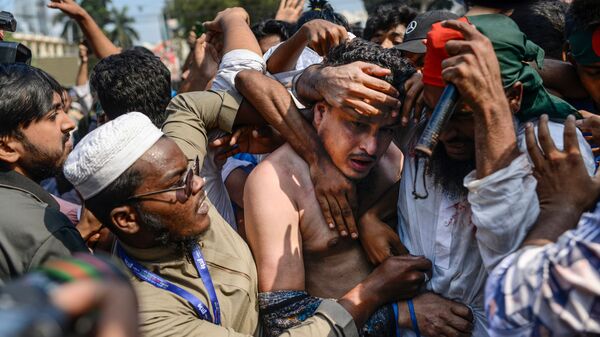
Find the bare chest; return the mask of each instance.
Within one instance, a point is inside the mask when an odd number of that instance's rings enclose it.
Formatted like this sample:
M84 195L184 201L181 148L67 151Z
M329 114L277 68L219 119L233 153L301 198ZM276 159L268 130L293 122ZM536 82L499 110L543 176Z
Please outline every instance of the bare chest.
M341 237L336 230L331 230L325 222L319 205L314 196L314 192L311 190L301 197L305 198L300 211L300 227L302 239L302 246L305 271L306 289L311 295L326 298L339 298L363 280L373 270L359 241Z

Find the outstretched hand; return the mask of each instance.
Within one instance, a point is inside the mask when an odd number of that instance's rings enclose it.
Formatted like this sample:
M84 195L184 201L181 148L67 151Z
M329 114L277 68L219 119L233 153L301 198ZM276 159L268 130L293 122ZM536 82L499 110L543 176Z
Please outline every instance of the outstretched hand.
M84 15L85 11L76 1L72 0L51 0L47 5L47 7L52 8L58 9L70 17L76 19Z
M533 176L538 180L537 191L541 208L573 208L581 212L591 209L596 203L600 195L600 172L591 178L584 164L578 142L575 118L571 115L566 119L564 133L564 148L561 152L555 145L550 135L547 114L540 117L538 132L539 145L536 141L533 126L528 123L526 133L527 149L535 167Z
M79 44L79 57L82 63L87 63L89 59L88 56L89 49L88 48L84 42L83 42Z
M204 28L208 31L219 32L223 32L224 28L230 20L239 20L244 21L249 25L250 18L246 10L240 7L231 7L233 8L228 8L218 13L216 17L211 21L207 21L203 23Z
M300 17L304 8L305 0L281 0L278 10L275 16L275 20L279 20L284 21L290 23L296 23Z
M358 239L358 232L354 215L357 208L357 202L355 185L333 164L329 158L321 158L316 165L311 165L309 169L315 192L316 198L320 205L324 218L330 229L337 229L340 235L344 237L349 236L354 239Z
M455 85L466 103L476 112L483 107L492 103L504 104L507 113L510 113L502 84L500 67L491 41L471 24L455 20L444 21L442 26L461 32L465 40L451 40L446 43L446 50L450 57L442 61L442 78L447 82Z
M320 55L323 56L327 55L330 49L344 42L348 37L348 33L344 27L321 19L317 19L305 23L300 29L300 33L305 35L308 46Z
M382 113L381 107L386 107L392 110L397 116L401 103L397 98L399 94L397 90L389 83L379 78L390 74L390 70L371 64L361 61L335 67L326 67L321 70L319 81L316 81L315 88L327 103L336 108L340 108L349 113L353 114L358 113L364 115L378 115Z
M202 75L207 77L211 79L216 75L220 62L220 58L218 53L215 47L211 43L207 42L207 34L202 34L196 41L194 47L194 56L192 60L192 68L198 70Z
M586 111L579 111L584 118L584 119L575 121L577 126L583 133L586 139L591 145L595 156L598 156L600 153L600 116L591 113Z

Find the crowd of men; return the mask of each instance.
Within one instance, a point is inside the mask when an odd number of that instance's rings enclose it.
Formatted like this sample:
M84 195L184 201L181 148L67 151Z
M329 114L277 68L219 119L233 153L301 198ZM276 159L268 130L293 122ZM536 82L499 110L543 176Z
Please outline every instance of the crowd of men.
M250 25L252 14L239 7L225 9L203 24L206 34L189 36L190 51L177 84L159 58L143 47L121 50L108 39L89 14L73 0L53 0L47 4L75 20L87 39L80 46L80 65L75 87L65 88L43 70L20 63L0 65L0 290L0 326L17 326L15 315L29 297L22 294L42 292L51 307L63 314L61 335L129 336L584 336L600 334L600 181L597 171L600 155L600 0L470 0L460 15L442 9L419 13L399 0L380 5L368 19L362 32L354 27L325 0L311 1L306 11L304 0L282 0L275 18ZM432 125L444 113L449 119L428 139L434 143L428 154L420 148ZM88 55L92 52L100 60L88 75ZM454 92L459 96L450 109L442 109Z

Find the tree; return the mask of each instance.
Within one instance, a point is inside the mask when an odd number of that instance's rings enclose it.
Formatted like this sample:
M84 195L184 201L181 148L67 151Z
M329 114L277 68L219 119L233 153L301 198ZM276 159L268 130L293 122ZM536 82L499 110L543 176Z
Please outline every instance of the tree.
M401 5L405 4L415 9L420 12L424 12L429 10L440 9L451 9L454 4L452 0L388 0L363 0L366 9L369 14L373 13L378 6L382 4L388 4L388 3Z
M205 0L201 1L195 0L167 0L165 11L166 17L177 19L181 29L179 34L185 34L198 24L213 19L218 12L227 8L239 6L244 8L250 15L251 21L255 23L263 19L274 18L276 12L279 4L279 0Z
M99 26L103 30L106 25L111 22L110 12L107 7L112 4L112 0L81 0L80 5L92 16ZM57 12L53 19L53 24L62 23L63 25L63 29L61 36L71 43L79 42L83 39L82 33L76 22L62 12Z
M108 34L109 39L118 46L125 49L133 46L133 41L139 39L137 31L131 26L135 21L135 19L127 15L128 7L124 6L120 11L113 7L110 13L112 29Z

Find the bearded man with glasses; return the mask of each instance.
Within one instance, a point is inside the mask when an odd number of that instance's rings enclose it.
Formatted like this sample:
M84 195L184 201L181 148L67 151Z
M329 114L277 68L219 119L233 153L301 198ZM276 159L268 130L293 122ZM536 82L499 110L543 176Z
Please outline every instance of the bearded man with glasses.
M139 301L140 329L143 336L259 336L257 271L251 252L240 236L233 230L210 204L204 192L204 180L198 176L198 160L191 170L186 157L173 140L167 137L142 113L132 112L110 121L83 138L68 158L64 168L65 176L75 187L85 200L85 206L117 237L116 254L128 270ZM358 336L357 328L385 301L402 293L400 278L402 273L396 258L390 258L338 301L324 300L314 315L302 324L284 332L285 336Z

